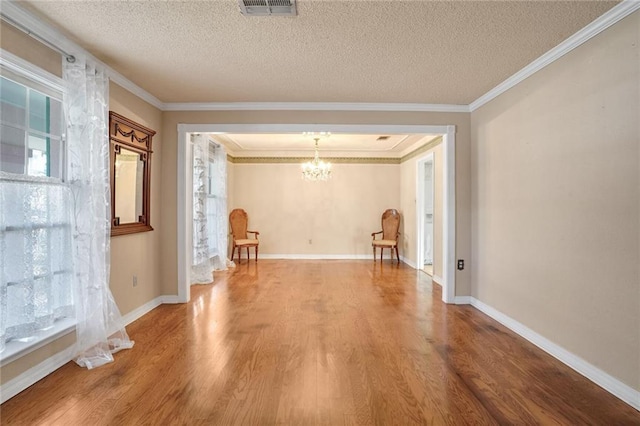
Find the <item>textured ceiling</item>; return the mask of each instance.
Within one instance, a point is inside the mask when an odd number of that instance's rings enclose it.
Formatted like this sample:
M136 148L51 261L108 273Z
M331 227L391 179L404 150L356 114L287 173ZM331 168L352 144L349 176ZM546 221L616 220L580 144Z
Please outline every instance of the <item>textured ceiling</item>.
M201 1L54 1L21 3L131 80L164 102L357 102L467 104L473 101L614 6L616 2L584 1L452 1L298 1L298 17L243 17L235 0Z

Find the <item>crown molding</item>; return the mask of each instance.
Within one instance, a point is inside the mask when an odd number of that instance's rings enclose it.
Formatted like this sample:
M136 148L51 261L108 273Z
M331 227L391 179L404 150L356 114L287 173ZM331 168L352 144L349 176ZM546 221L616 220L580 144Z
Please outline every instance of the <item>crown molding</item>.
M353 103L331 102L232 102L224 103L213 102L209 103L164 103L164 111L230 111L234 110L259 111L275 110L282 111L368 111L393 112L460 112L465 113L470 111L468 105L432 104L408 103Z
M403 124L399 125L391 124L337 124L327 123L323 124L313 123L302 124L298 123L275 123L249 124L245 123L227 124L203 123L178 123L178 132L193 133L272 133L276 134L281 133L292 133L315 132L324 131L334 133L359 134L368 134L375 133L384 134L388 133L399 134L443 134L447 132L450 126L442 125L427 125Z
M108 69L108 75L110 80L127 90L138 97L162 111L164 111L165 104L157 98L134 83L125 77L121 74L109 67L110 66L105 65Z
M20 25L28 29L50 43L75 56L82 55L97 63L105 69L111 81L121 86L127 90L160 110L164 110L164 103L143 89L103 62L94 57L93 55L65 36L59 31L49 24L41 20L22 8L13 1L3 0L1 13Z
M440 135L421 146L410 152L400 158L400 164L419 155L420 154L425 152L435 147L443 142L443 137Z
M518 84L538 71L570 52L640 8L640 1L636 0L624 0L588 25L571 36L564 41L535 60L488 92L469 104L469 110L472 112Z

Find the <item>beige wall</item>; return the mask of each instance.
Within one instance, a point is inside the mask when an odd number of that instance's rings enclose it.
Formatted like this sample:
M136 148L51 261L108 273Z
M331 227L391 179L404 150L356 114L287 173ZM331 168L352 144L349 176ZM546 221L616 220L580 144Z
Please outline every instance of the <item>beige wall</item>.
M166 225L162 237L162 251L161 274L163 278L163 291L167 294L177 294L177 258L176 245L177 233L175 225L177 212L176 203L177 167L176 163L177 147L177 127L178 123L191 124L261 124L293 124L297 123L332 124L395 124L418 125L456 125L456 207L457 211L456 224L456 232L457 258L467 259L467 264L471 264L471 225L470 206L471 202L470 159L470 113L427 113L421 112L409 113L306 111L287 111L285 115L280 111L215 111L187 112L163 112L163 132L164 136L162 174L163 199L162 204L162 223ZM456 272L456 295L469 295L471 290L469 268ZM406 215L403 220L405 224L404 234L415 235L415 209L414 218L409 224ZM415 178L412 188L402 185L401 198L406 190L415 197ZM235 186L238 187L238 170L240 163L233 166L235 175ZM235 204L239 205L239 200L235 199Z
M640 224L640 127L640 77L639 44L640 12L636 12L476 111L472 115L473 150L472 155L473 208L472 263L473 296L511 317L634 388L640 391Z
M5 365L0 368L0 384L4 384L17 377L31 368L41 363L65 350L69 350L76 343L76 336L75 332L71 332L42 347L35 350Z
M302 179L300 164L234 164L233 207L244 208L249 215L249 229L260 231L260 254L372 255L371 233L381 230L381 213L388 208L399 208L400 196L400 184L397 164L333 164L332 179L325 182L309 182Z
M111 238L111 269L110 286L115 299L122 313L125 314L164 294L177 294L175 293L163 293L159 274L161 233L163 229L161 222L162 197L164 193L161 180L162 172L163 150L162 117L161 111L116 84L111 83L109 109L156 131L152 143L153 152L151 156L151 224L153 231L127 235L116 236ZM133 275L137 276L138 286L132 287Z
M0 19L0 47L5 50L59 77L62 75L62 59L60 55L16 28Z
M400 164L400 182L402 189L400 196L400 208L403 218L401 225L399 243L404 257L410 262L416 263L417 259L416 245L418 236L416 218L416 187L417 173L416 158L413 158Z

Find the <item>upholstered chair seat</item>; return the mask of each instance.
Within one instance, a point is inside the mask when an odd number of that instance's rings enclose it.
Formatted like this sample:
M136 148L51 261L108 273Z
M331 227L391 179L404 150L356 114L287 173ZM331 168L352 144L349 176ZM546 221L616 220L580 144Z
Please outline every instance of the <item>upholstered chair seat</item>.
M256 239L239 239L234 241L236 246L238 247L247 246L257 246L260 242Z
M386 247L394 247L397 245L397 241L395 240L376 240L374 239L372 243L373 246Z

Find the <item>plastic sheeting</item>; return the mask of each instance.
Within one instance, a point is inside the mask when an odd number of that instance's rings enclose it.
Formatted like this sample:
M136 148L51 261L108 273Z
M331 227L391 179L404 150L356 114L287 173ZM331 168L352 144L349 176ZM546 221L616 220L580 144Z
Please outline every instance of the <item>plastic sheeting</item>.
M77 350L76 364L90 369L113 361L113 352L134 346L125 330L122 318L109 289L110 253L110 192L108 118L108 89L109 81L104 71L78 54L74 63L64 62L63 75L66 87L64 106L67 128L67 179L71 192L73 266L75 278L75 291Z

